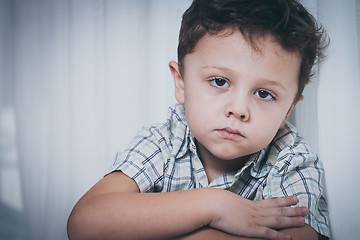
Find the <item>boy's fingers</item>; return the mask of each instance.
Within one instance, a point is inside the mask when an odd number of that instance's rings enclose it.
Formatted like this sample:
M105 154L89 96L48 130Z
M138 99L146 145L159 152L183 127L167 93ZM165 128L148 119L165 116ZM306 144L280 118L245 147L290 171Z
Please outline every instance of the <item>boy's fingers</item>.
M279 229L293 227L299 227L304 226L305 222L304 217L287 217L277 216L275 217L263 217L258 219L257 224L270 228L275 229Z
M296 205L298 202L298 201L297 197L293 196L289 196L285 197L281 197L272 199L267 199L259 201L260 205L262 208L277 207L283 207Z
M259 214L264 217L271 216L275 217L276 216L292 217L303 216L303 217L308 215L309 213L309 212L308 208L304 207L275 207L273 208L262 209L258 210L261 212Z

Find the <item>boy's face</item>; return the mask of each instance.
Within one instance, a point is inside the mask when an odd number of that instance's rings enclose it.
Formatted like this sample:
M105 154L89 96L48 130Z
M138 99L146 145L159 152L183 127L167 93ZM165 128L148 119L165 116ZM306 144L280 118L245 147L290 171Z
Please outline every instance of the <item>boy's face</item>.
M270 143L279 129L283 127L290 112L295 105L294 100L297 90L298 77L301 61L300 54L287 52L270 38L261 39L258 43L259 51L253 49L237 30L230 35L222 36L206 35L197 44L195 50L184 58L184 67L183 76L180 75L177 63L171 62L170 67L175 80L175 93L177 101L185 106L187 121L192 133L197 140L200 156L209 154L219 160L231 160L247 156L262 149Z

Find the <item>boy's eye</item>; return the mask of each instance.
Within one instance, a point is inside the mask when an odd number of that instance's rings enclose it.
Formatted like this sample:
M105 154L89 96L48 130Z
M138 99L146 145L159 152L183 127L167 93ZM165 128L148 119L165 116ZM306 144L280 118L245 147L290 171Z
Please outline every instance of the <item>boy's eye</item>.
M213 77L215 78L211 78L210 81L210 82L213 86L221 88L226 87L230 86L229 85L227 81L227 80L224 79L219 77Z
M255 92L255 95L259 97L264 100L275 100L275 97L269 92L265 90L259 90Z

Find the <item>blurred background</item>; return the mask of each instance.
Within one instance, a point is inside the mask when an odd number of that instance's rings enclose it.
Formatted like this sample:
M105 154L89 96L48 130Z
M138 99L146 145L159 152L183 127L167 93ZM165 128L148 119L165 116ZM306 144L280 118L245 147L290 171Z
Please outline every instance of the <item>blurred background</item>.
M0 0L0 239L67 239L66 222L72 208L78 199L107 172L113 161L116 152L122 150L142 125L165 120L167 107L175 103L172 78L168 66L169 60L176 60L177 39L183 12L190 6L190 0ZM314 70L318 73L304 93L306 99L297 106L291 120L310 142L324 163L332 233L333 240L356 239L360 234L357 217L360 213L358 203L360 196L358 184L359 179L360 158L358 153L360 130L359 124L360 114L359 98L360 86L359 70L360 2L355 0L340 1L332 0L303 0L301 1L326 29L331 39L327 60Z

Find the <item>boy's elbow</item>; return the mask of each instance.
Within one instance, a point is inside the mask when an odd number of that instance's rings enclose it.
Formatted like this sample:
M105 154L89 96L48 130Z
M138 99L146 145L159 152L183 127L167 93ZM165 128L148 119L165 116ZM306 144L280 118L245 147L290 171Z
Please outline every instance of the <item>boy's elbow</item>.
M87 231L91 230L90 226L86 226L86 218L87 220L86 213L82 209L78 209L75 207L72 211L68 219L67 226L67 231L68 237L70 240L74 240L89 239L87 235Z

